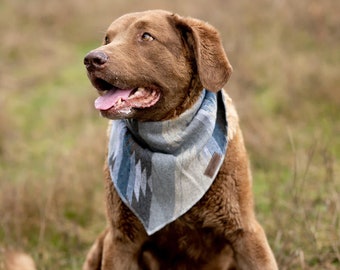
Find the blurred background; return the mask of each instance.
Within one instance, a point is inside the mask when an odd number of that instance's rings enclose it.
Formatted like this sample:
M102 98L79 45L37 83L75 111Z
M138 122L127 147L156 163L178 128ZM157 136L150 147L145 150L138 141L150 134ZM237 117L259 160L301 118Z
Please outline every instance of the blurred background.
M79 269L90 246L98 234L105 226L105 218L102 169L105 157L106 120L100 117L92 106L97 94L88 81L83 63L84 54L101 44L106 29L114 19L127 12L160 8L207 21L220 30L226 52L235 70L226 88L237 106L253 170L256 210L258 218L265 229L281 269L340 269L340 140L340 68L340 0L260 0L256 1L246 0L231 1L221 0L170 1L162 0L101 0L95 1L67 0L54 1L36 0L0 0L0 249L13 249L26 251L33 256L40 269Z

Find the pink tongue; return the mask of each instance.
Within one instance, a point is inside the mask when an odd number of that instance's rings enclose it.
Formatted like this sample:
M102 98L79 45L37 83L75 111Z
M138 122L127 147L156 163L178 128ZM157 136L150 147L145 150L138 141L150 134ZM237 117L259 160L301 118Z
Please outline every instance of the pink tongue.
M94 105L97 110L107 110L114 106L119 99L126 100L129 96L133 89L130 89L124 90L119 89L117 90L108 91L105 95L101 96L98 97L95 101Z

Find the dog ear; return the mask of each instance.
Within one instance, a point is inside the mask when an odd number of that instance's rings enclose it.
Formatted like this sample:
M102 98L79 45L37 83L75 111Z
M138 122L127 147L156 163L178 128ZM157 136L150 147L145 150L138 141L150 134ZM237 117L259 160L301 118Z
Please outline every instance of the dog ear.
M223 47L219 34L215 28L207 23L193 18L184 18L174 14L173 16L176 26L181 32L183 37L194 52L198 73L199 77L204 88L211 91L217 92L225 85L232 73L232 67L229 62Z

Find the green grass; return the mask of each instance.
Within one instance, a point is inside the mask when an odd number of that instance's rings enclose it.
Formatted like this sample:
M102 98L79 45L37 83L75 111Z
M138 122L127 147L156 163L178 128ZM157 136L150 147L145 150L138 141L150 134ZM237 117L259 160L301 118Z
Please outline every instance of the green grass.
M262 0L255 3L243 0L235 2L215 1L207 3L203 1L146 1L142 3L135 1L115 1L103 0L85 5L79 1L56 2L35 0L25 3L18 0L0 2L0 32L2 39L0 48L0 248L22 249L33 256L40 269L79 269L87 251L96 236L105 226L105 218L102 170L105 150L106 120L101 118L92 106L96 95L88 80L82 63L84 54L100 44L105 29L112 20L125 12L155 8L164 8L205 20L218 27L234 71L227 88L237 106L253 169L254 189L257 216L264 227L281 269L338 269L340 265L340 145L339 136L340 132L339 49L340 34L338 28L340 21L337 11L340 7L338 1L276 1Z

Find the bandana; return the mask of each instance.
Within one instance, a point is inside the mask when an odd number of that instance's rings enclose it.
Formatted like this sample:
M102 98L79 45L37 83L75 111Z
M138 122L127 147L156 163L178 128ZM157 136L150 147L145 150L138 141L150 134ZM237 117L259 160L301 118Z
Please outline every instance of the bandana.
M153 122L139 122L135 120L113 120L109 140L108 163L112 180L117 191L122 200L140 220L149 236L159 230L185 213L201 199L213 182L223 162L227 147L227 126L225 102L222 91L216 94L209 91L203 90L199 100L189 109L173 120Z

